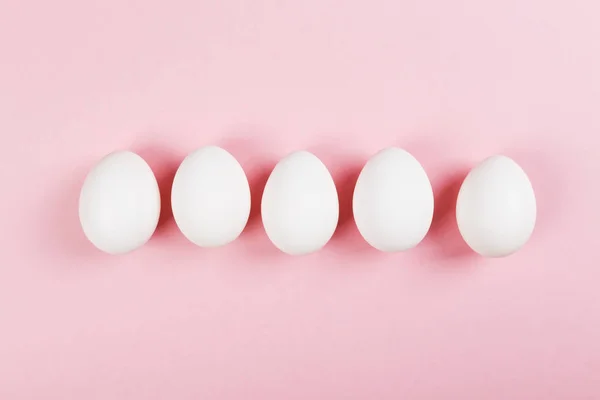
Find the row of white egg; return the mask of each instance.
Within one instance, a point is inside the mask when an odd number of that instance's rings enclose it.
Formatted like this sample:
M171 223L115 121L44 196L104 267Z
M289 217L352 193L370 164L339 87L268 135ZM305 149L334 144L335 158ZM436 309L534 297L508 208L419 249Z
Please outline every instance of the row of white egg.
M379 152L366 163L357 180L353 196L353 214L358 229L365 240L376 249L386 252L404 251L413 248L423 240L431 225L434 209L434 195L428 176L419 162L407 151L397 148L388 148ZM106 156L88 174L81 191L79 203L80 222L87 238L100 250L113 254L122 254L138 248L149 240L157 226L161 205L158 183L149 165L137 154L122 150ZM203 147L186 157L178 169L172 185L171 204L175 222L185 237L200 247L217 247L230 243L241 234L249 218L251 203L249 183L242 167L230 153L217 146ZM527 242L533 231L536 218L536 199L529 178L517 163L505 156L493 156L483 161L470 172L462 184L457 200L456 213L459 230L467 244L479 254L490 257L506 256L516 251ZM319 250L330 240L338 224L339 204L335 183L325 165L311 152L297 151L282 159L275 167L267 181L262 197L261 210L263 225L269 238L278 249L292 255L308 254Z

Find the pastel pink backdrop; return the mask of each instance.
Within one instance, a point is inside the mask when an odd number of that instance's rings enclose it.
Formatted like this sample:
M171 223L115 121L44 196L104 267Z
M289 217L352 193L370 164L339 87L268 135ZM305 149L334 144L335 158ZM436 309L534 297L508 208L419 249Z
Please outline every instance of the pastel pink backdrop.
M600 147L600 7L596 0L378 0L76 1L0 1L0 162L2 226L0 235L0 399L42 399L594 399L600 398L600 265L598 253ZM406 147L424 164L436 192L436 211L432 231L417 250L389 256L372 250L359 237L351 217L351 192L361 165L380 148L393 145ZM130 148L145 157L158 175L165 207L156 236L141 250L119 258L101 254L86 241L77 222L77 197L85 174L106 152ZM527 170L538 196L539 222L529 245L508 259L485 260L469 252L458 235L452 211L460 181L475 163L496 152L511 156ZM239 240L221 249L203 250L188 243L176 229L169 211L169 186L176 168L187 152L206 144L220 144L239 158L250 179L254 202L250 224ZM258 213L261 189L276 160L296 149L310 149L330 167L341 195L341 224L332 241L318 254L296 258L278 253L265 236Z

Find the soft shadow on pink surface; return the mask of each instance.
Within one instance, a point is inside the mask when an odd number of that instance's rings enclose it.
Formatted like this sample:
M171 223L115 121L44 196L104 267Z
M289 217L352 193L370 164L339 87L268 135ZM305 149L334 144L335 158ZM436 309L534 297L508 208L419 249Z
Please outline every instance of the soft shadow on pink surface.
M228 134L226 138L216 144L230 152L241 164L247 176L251 193L251 208L249 218L246 226L240 237L232 245L243 246L243 251L251 257L259 259L267 259L285 257L269 240L263 228L261 217L261 203L264 190L267 181L278 160L277 156L269 152L273 144L259 138L264 137L259 129L252 127L236 129Z
M469 248L463 239L459 231L456 219L456 204L461 185L471 169L478 162L467 157L458 162L440 164L439 160L443 160L447 151L447 147L452 146L451 142L445 143L439 140L430 140L439 136L434 132L425 131L414 135L419 139L396 145L410 152L422 165L431 181L434 197L434 212L430 228L425 238L414 250L415 254L423 259L434 269L450 269L471 266L479 260L479 256Z
M145 145L131 149L138 154L149 164L155 175L159 187L161 199L161 210L157 227L155 232L151 240L158 240L162 241L163 237L172 240L179 232L174 220L171 205L171 191L174 177L185 155L169 149L163 145L156 144L154 145Z
M466 244L461 235L456 220L456 201L462 184L470 169L466 167L458 167L450 170L446 176L439 177L432 182L434 198L434 207L433 218L427 235L415 250L419 254L426 260L430 261L430 266L435 269L458 268L471 267L480 257Z
M343 235L346 230L351 228L353 220L353 195L355 186L363 166L362 162L354 164L349 164L343 167L335 174L334 178L338 195L339 203L339 219L336 231L336 236Z
M441 180L434 188L434 213L432 223L428 235L425 240L432 245L433 256L441 261L446 260L471 258L475 257L475 254L464 241L459 231L456 219L456 208L457 198L461 185L469 171L467 169L459 170Z
M243 232L243 235L257 234L262 229L261 210L261 205L263 193L268 179L274 167L274 163L266 163L263 165L259 165L255 167L247 174L251 193L251 208L248 222Z
M261 205L262 197L266 183L271 173L277 162L277 157L268 153L269 144L264 140L259 138L263 137L260 129L253 127L241 127L228 134L228 136L216 144L220 146L232 154L240 164L246 174L250 188L251 196L251 208L248 222L242 234L244 236L251 234L255 234L262 227L261 216Z
M337 188L339 203L339 219L337 228L331 240L331 245L340 251L344 252L368 254L375 255L374 250L361 236L355 223L353 215L353 196L356 183L364 164L360 160L355 163L349 163L339 168L332 173Z
M325 250L329 249L349 258L349 262L344 264L352 264L357 256L362 261L366 258L370 259L377 256L378 252L365 241L360 234L354 221L352 203L353 195L357 180L363 167L368 159L368 154L358 154L354 151L343 149L337 140L306 148L317 156L326 166L331 174L336 186L339 204L339 218L336 230L329 243L325 246Z

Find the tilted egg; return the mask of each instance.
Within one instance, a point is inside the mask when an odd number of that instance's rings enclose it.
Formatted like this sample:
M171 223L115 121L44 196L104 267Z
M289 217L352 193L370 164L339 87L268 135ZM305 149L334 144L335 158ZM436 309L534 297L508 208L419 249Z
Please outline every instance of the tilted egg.
M251 202L250 188L245 172L235 157L222 148L215 146L207 146L199 149L187 156L181 164L176 173L172 187L171 199L173 215L177 225L185 237L193 243L202 247L216 247L230 243L238 237L246 226L249 217Z
M506 156L498 155L486 159L472 170L465 179L462 185L457 199L456 214L459 231L466 242L475 252L488 257L499 257L506 256L520 249L528 240L532 234L536 219L536 200L533 188L528 177L521 167L514 161Z
M101 250L111 254L119 254L126 253L140 247L149 240L156 228L159 217L161 205L159 189L156 179L149 165L137 154L127 151L119 151L104 157L87 175L80 193L79 204L79 217L84 233L91 243Z
M312 153L305 151L298 151L287 156L277 164L269 177L264 190L261 207L263 225L268 236L277 248L286 253L293 255L307 254L321 249L331 238L337 226L339 214L339 202L335 184L325 165Z
M380 151L367 162L360 174L355 187L353 198L353 213L358 230L366 241L373 247L381 251L388 252L404 251L412 248L421 242L428 232L433 218L434 204L433 190L427 175L420 163L409 153L403 149L391 147Z

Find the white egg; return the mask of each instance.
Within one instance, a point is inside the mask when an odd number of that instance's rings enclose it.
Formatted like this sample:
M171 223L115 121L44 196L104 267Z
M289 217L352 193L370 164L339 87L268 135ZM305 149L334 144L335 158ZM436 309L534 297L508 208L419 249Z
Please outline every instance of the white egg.
M299 151L291 154L283 159L276 165L267 182L263 194L261 208L263 225L268 236L277 248L290 255L300 255L314 252L322 248L331 238L337 226L339 214L339 202L335 184L325 165L312 153L305 151Z
M462 185L458 196L456 210L457 221L460 232L467 244L476 252L487 257L503 257L515 252L527 242L533 231L536 219L536 198L529 178L520 166L513 160L505 156L498 155L486 159L472 170L465 179Z
M381 251L388 252L404 251L412 248L421 242L426 235L432 222L434 207L434 200L432 188L426 172L416 158L406 151L402 149L392 147L380 151L368 161L362 170L357 181L353 197L353 213L358 230L366 241L373 247Z
M86 178L82 187L79 200L79 217L84 233L91 243L104 252L112 254L121 254L129 252L140 247L148 241L154 232L158 223L161 205L158 185L155 177L149 165L137 154L127 151L119 151L104 157L90 172Z
M216 247L225 245L233 241L241 234L247 223L249 217L251 202L251 197L249 185L245 172L237 160L228 151L216 146L207 146L199 149L187 156L178 169L173 182L171 198L173 215L177 225L185 237L193 243L202 247Z

